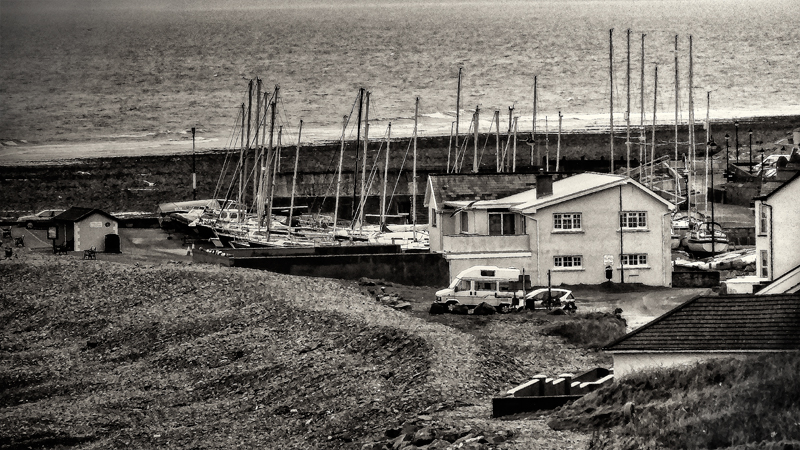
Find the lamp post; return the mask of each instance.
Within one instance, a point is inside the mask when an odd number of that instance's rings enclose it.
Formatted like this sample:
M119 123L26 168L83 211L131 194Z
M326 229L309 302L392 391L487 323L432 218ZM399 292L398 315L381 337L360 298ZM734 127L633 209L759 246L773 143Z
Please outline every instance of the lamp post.
M728 180L730 176L729 169L729 137L730 137L728 133L725 134L726 150L726 164L725 175L726 181Z
M711 164L710 172L711 176L710 179L711 191L711 233L712 255L715 254L715 243L714 220L715 222L714 213L714 180L713 173L714 175L713 157L709 157ZM709 140L706 144L706 154L711 156L711 152L716 150L717 146L712 136L710 136ZM727 141L727 133L726 135L726 143ZM705 194L708 195L708 192Z
M752 136L753 134L752 129L748 129L749 139L749 157L750 161L749 166L749 173L752 174Z
M763 181L764 177L765 168L764 165L764 153L765 151L762 145L759 151L761 155L760 177Z
M739 149L738 128L738 121L734 121L735 130L735 134L736 154L736 163L738 166L739 162Z

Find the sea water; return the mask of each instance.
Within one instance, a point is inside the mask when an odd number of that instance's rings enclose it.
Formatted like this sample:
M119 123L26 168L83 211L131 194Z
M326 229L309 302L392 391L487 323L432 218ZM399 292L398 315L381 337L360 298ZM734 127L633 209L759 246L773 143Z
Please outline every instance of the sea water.
M455 128L458 73L461 68L462 82L458 128L463 140L476 109L480 110L479 132L494 131L493 116L499 110L501 132L509 129L509 115L517 118L520 133L531 133L535 76L538 96L537 130L557 130L560 113L564 130L608 127L612 94L615 125L624 126L626 110L634 127L642 121L642 92L645 124L652 124L654 107L658 124L675 121L675 55L678 59L678 121L688 121L690 36L692 40L694 114L697 121L771 115L800 114L800 4L795 0L699 0L381 1L303 1L207 0L185 1L2 0L0 17L0 98L5 105L0 122L0 135L34 133L51 119L65 129L83 127L86 133L123 135L199 127L207 135L226 136L239 126L249 80L260 76L265 92L279 85L278 125L284 127L284 144L295 140L301 118L304 122L303 142L354 136L359 88L369 90L370 138L383 138L391 121L393 137L413 134L415 103L419 98L418 135L448 135ZM642 73L642 39L644 43L644 83ZM344 129L344 116L351 118Z

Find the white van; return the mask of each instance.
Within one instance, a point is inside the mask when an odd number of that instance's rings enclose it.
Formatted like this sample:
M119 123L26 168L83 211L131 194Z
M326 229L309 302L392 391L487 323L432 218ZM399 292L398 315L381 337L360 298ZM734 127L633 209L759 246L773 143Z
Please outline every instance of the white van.
M502 310L511 308L520 309L524 307L524 293L520 290L512 290L511 283L519 281L521 273L520 269L514 268L501 268L494 266L474 266L459 273L448 288L436 292L436 302L448 305L462 304L472 307L484 302Z

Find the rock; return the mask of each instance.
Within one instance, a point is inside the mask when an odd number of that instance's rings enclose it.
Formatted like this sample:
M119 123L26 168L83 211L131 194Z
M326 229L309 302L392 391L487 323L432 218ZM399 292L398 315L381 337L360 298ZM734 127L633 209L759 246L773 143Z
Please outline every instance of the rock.
M451 444L448 441L440 439L436 439L423 448L426 450L444 450L449 448Z
M497 311L495 307L485 302L482 302L474 309L473 314L476 315L494 315Z
M463 438L469 434L469 431L462 431L454 429L451 429L440 432L440 438L450 443L454 443L460 439Z
M414 435L411 441L413 444L419 446L426 445L432 442L436 438L434 431L428 427L425 427L418 430Z
M407 434L404 433L399 436L392 442L392 447L391 445L392 450L398 450L406 446L406 445L410 439L411 435Z
M429 312L432 315L438 315L443 314L449 311L448 308L445 304L434 302L431 306Z
M387 438L392 439L394 439L398 437L402 432L402 428L400 427L393 427L395 428L390 428L386 430L385 430L384 434Z
M547 313L550 315L564 315L567 313L562 309L555 309Z
M361 450L384 450L386 447L384 443L380 442L369 442L371 443L366 443L362 445Z
M451 311L453 314L462 315L468 315L469 313L469 309L466 305L462 305L458 304L459 305L454 305Z
M411 311L412 307L411 303L407 302L402 302L393 306L394 309L399 310L407 310Z

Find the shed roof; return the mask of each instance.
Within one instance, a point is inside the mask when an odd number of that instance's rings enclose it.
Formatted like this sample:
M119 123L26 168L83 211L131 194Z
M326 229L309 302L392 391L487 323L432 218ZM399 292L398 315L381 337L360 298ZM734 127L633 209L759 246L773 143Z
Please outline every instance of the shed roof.
M695 297L651 322L608 345L605 349L611 352L628 352L751 351L800 350L800 294L782 294L765 296L745 295Z
M425 201L426 206L430 204L430 195L434 196L435 204L440 207L447 201L467 200L466 201L499 199L530 189L536 185L536 173L491 174L482 174L430 174Z
M783 183L776 186L772 186L770 187L766 186L762 191L766 191L766 193L754 198L757 200L768 200L771 196L784 188L789 185L795 182L800 182L796 180L800 179L800 171L798 171L789 179Z
M95 213L105 216L113 220L117 220L115 217L99 209L78 207L72 207L52 219L56 221L77 222Z

